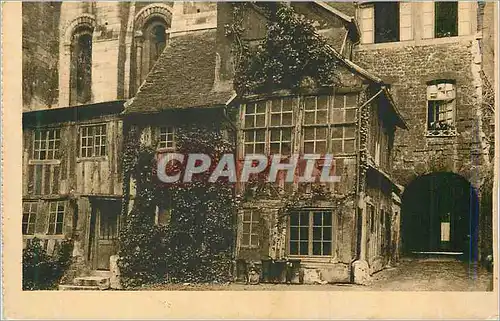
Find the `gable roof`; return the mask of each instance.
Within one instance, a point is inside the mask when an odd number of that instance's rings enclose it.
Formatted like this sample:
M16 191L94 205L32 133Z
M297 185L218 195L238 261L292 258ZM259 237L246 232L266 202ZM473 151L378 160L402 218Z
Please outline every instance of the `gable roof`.
M331 13L335 15L343 20L348 23L349 27L349 28L353 33L353 34L355 41L358 41L361 33L358 25L354 16L350 16L339 10L333 7L327 3L323 1L312 1L313 3Z
M313 1L315 4L336 15L347 22L351 23L354 19L354 17L348 15L335 8L332 7L325 2L323 1Z
M219 91L214 90L214 86L216 66L216 29L194 32L171 38L167 46L140 87L136 95L125 104L125 114L136 113L156 113L167 109L217 106L224 105L234 94L233 90Z

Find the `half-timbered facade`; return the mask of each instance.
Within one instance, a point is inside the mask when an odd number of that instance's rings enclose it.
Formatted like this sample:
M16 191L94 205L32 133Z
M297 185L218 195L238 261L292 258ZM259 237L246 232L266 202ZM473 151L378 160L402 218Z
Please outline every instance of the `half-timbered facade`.
M39 239L49 254L53 253L63 239L72 239L74 243L73 255L79 258L82 265L92 269L109 269L110 256L116 253L118 230L118 221L121 210L122 186L122 121L119 115L123 109L123 101L110 102L48 110L34 111L23 113L23 240L24 246L35 237Z

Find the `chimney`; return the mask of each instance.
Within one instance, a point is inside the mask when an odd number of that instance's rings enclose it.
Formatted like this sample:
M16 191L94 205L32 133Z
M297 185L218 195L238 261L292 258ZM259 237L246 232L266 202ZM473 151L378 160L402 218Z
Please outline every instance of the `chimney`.
M229 91L233 89L234 67L234 63L232 53L232 38L226 36L226 24L231 24L233 17L233 4L226 2L217 2L217 21L216 44L216 53L214 59L216 59L215 70L214 91Z

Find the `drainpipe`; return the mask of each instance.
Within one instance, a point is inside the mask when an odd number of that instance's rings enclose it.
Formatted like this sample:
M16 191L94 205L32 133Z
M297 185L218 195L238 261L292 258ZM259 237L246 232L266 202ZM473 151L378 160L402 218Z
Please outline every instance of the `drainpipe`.
M358 149L357 156L357 167L358 165L356 180L356 194L358 198L360 191L360 164L361 156L360 158L361 146L361 121L362 121L361 117L361 113L362 109L370 103L376 98L384 91L384 86L373 96L364 103L358 108L358 126L357 145ZM351 269L352 267L352 263L357 260L361 259L361 253L366 253L361 243L360 251L356 251L356 256L351 262ZM364 231L361 231L362 235L361 236L361 242L367 238L363 237ZM359 211L359 200L356 205L356 211ZM363 224L362 225L357 228L362 228ZM359 212L358 215L362 215ZM358 222L356 220L356 225Z

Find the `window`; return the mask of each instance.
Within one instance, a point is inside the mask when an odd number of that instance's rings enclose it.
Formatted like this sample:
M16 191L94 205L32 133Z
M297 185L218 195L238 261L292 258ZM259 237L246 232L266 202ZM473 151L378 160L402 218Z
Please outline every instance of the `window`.
M399 2L378 2L374 4L375 22L375 43L395 42L399 40Z
M331 256L333 252L333 231L332 212L328 211L298 211L290 214L289 237L289 255L306 255L327 256Z
M149 71L151 69L163 51L166 45L166 27L161 23L159 24L152 24L148 31L148 38L150 48L149 53Z
M308 96L310 97L305 97L303 139L303 149L304 153L319 154L324 154L327 150L328 119L329 109L329 96Z
M356 149L355 145L356 141L356 131L354 126L349 127L341 126L332 127L332 137L331 141L332 147L332 154L345 154L354 153Z
M339 94L333 97L325 95L277 98L267 101L252 102L245 105L243 118L244 154L262 154L266 153L288 155L292 152L295 116L299 110L298 105L303 108L303 114L300 132L302 136L301 149L302 153L323 154L330 150L334 153L341 154L355 153L356 132L357 94L352 94Z
M244 134L245 154L263 154L265 149L266 139L266 113L267 109L265 101L261 101L256 103L250 103L245 106L245 111L244 126L245 130Z
M172 196L171 194L167 194L166 196L161 198L161 200L157 206L156 205L155 218L155 225L158 226L167 226L170 224L172 216L173 209L172 208Z
M458 2L454 1L449 1L445 2L441 1L435 1L435 38L458 36Z
M243 211L243 221L242 246L256 247L259 246L259 235L258 230L260 218L260 215L258 211L253 209L248 209Z
M271 154L289 155L291 151L291 141L292 130L291 126L293 121L292 101L289 97L284 99L275 99L271 101L270 120L270 127L274 127L270 131L270 150ZM281 128L287 126L287 128Z
M73 35L72 41L71 58L71 80L70 105L87 103L91 101L92 56L92 30L87 27L83 26L76 29Z
M288 155L291 153L292 141L293 117L293 98L288 98L276 99L269 101L261 101L250 103L245 106L244 127L244 136L245 154L262 154L266 152L267 147L269 152L275 154ZM269 145L266 144L269 138Z
M97 125L85 126L80 127L80 157L86 158L106 156L106 142L107 138L106 133L106 124Z
M33 160L51 160L59 158L60 136L60 129L49 129L45 130L34 130L33 151Z
M336 95L334 98L333 110L332 115L332 120L334 124L343 123L354 123L356 119L357 103L357 94L348 94L344 95Z
M155 225L158 226L169 226L172 215L172 209L169 207L164 207L158 206L155 215Z
M136 89L140 86L162 53L166 46L167 42L167 25L165 21L158 17L154 17L147 22L140 31L140 36L136 37L135 49L136 53L135 61L136 67L135 69L136 79L135 85Z
M456 99L455 85L450 81L435 81L428 84L427 91L428 116L427 125L428 134L432 135L455 134L455 97Z
M174 149L175 147L175 128L172 126L163 126L165 127L160 127L160 132L158 144L158 149Z
M35 231L35 227L37 212L37 203L35 202L26 202L28 203L23 203L23 207L22 228L22 234L25 235L33 235Z
M309 154L325 154L327 150L327 134L328 130L324 127L320 128L304 128L304 153Z
M49 203L49 212L48 233L46 234L53 235L57 235L62 234L63 230L64 219L65 207L65 202L61 201L55 201Z
M329 107L328 96L310 96L305 98L305 108L304 125L311 125L328 124L328 111Z

